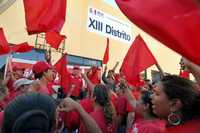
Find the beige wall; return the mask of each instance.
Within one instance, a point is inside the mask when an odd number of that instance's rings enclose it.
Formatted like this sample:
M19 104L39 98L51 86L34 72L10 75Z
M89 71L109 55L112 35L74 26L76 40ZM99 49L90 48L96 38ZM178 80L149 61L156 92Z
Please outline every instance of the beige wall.
M66 23L63 28L62 33L67 36L66 45L66 49L67 53L75 55L97 59L102 59L105 50L106 44L106 38L97 34L88 32L86 26L87 22L87 18L88 6L91 6L109 14L117 18L130 23L126 17L121 13L119 9L113 7L107 4L101 0L68 0L67 7ZM27 40L30 44L34 44L35 36L29 37L25 30L25 22L23 6L22 0L17 0L12 6L0 15L0 27L3 27L10 43L19 43ZM178 64L180 57L176 54L146 34L134 25L132 23L132 33L134 37L138 34L142 36L160 64L164 71L177 74L179 71L179 66ZM130 45L111 39L110 40L110 59L108 67L113 67L116 61L120 61L121 64L124 57ZM54 56L54 61L57 60L58 56ZM151 67L148 72L149 74L150 69L156 69L155 67Z

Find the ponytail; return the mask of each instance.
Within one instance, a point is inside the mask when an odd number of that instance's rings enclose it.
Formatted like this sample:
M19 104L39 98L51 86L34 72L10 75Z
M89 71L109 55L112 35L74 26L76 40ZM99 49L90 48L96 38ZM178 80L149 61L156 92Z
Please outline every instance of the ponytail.
M96 97L95 102L99 104L99 105L103 107L104 116L105 118L106 124L112 124L113 120L113 111L112 107L110 103L110 99L108 93L108 88L104 85L103 85L99 84L101 85L96 85L94 89L94 96Z
M109 101L107 101L107 102L104 106L103 110L104 112L104 116L107 124L112 124L113 120L113 111L111 105Z

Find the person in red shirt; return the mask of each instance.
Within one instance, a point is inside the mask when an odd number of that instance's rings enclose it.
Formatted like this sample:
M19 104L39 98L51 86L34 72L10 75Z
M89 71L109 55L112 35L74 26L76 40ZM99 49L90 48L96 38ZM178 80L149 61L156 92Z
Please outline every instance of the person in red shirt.
M81 123L80 117L76 111L69 111L71 112L64 113L63 118L63 119L65 126L69 132L70 132L74 131L80 127L80 121ZM85 99L80 100L80 102L79 102L83 109L88 113L90 113L94 111L93 100L89 98L85 98Z
M92 117L96 122L102 131L104 133L116 133L116 128L114 123L115 123L114 113L114 109L111 105L109 96L108 92L108 88L104 85L100 85L102 84L98 85L94 88L93 100L95 101L94 104L94 111L89 114L92 116ZM86 133L85 128L81 123L80 129L80 133Z
M7 86L9 91L9 93L13 93L15 91L13 85L14 82L18 79L22 78L24 73L24 68L16 66L15 65L12 69L12 73L11 71L7 73L6 77L3 81L2 84Z
M32 70L34 74L35 79L39 81L38 82L40 86L39 90L37 91L44 94L51 95L51 92L48 90L51 90L47 87L51 87L47 85L51 82L53 82L53 81L55 78L55 74L54 70L51 65L50 65L46 62L42 61L38 61L35 65L34 63Z
M21 78L17 80L16 80L13 85L13 86L15 90L14 89L13 93L9 93L8 98L9 96L9 98L8 102L12 101L14 98L22 94L29 92L29 89L33 81L34 80L30 80L25 78Z
M127 109L127 100L124 94L124 90L123 90L121 85L119 84L117 84L115 89L116 91L117 96L115 108L116 108L117 116L117 130L121 132L125 132L126 125L126 121L127 115L128 113L126 109Z
M70 83L71 81L70 85L71 83L70 88L68 93L68 97L69 95L72 99L76 100L79 100L80 98L80 93L83 86L82 76L81 78L80 74L81 70L79 66L74 66L73 69L71 77L71 79Z
M182 78L178 76L173 75L169 75L162 78L161 80L154 89L154 94L152 95L153 111L156 115L163 119L167 121L166 129L165 133L177 133L175 132L184 133L199 133L200 131L200 94L196 88L193 82L184 78Z
M155 114L153 112L151 100L151 96L152 92L150 91L146 91L142 92L141 96L137 101L136 99L127 85L128 84L124 81L123 80L120 84L121 88L123 89L128 102L129 102L130 106L134 109L135 116L133 120L127 122L127 132L130 133L160 133L164 130L165 124L164 122L157 119Z

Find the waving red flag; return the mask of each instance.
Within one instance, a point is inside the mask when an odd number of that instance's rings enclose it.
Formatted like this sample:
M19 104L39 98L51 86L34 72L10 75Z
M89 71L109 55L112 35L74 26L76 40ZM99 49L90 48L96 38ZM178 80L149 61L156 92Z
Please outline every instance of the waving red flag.
M116 0L117 3L122 12L135 24L148 33L160 41L165 45L170 48L199 65L200 65L200 53L199 55L200 47L200 29L199 31L200 23L200 4L199 0Z
M16 45L12 46L11 49L12 52L17 52L22 53L31 51L33 48L33 46L31 46L26 42Z
M9 44L8 43L5 37L3 30L3 28L0 28L0 55L7 54L10 52Z
M57 62L54 66L59 74L60 76L60 83L63 88L64 88L64 92L66 93L69 88L70 82L70 78L71 80L70 75L67 69L67 67L66 54L64 54Z
M107 44L106 48L103 59L103 64L107 64L109 60L109 38L107 38Z
M38 33L50 31L60 32L60 31L62 28L65 21L66 9L66 0L23 0L24 4L25 14L27 30L29 34L33 34Z
M127 81L132 84L136 84L135 83L138 78L139 73L151 66L157 63L157 62L153 55L147 46L144 41L141 37L142 36L138 35L132 44L127 53L125 57L120 70L123 72Z
M87 76L90 81L95 85L96 85L100 84L101 80L101 69L96 66L92 66L87 73Z
M54 32L46 32L45 38L47 43L51 45L50 46L56 49L58 49L61 43L66 37L63 35L58 34L60 33Z

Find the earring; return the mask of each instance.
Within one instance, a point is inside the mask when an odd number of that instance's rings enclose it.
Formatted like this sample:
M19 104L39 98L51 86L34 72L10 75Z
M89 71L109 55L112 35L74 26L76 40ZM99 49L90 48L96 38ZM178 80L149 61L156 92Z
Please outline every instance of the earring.
M181 122L181 118L179 114L172 112L168 115L168 120L169 124L174 125L175 126L180 124Z

